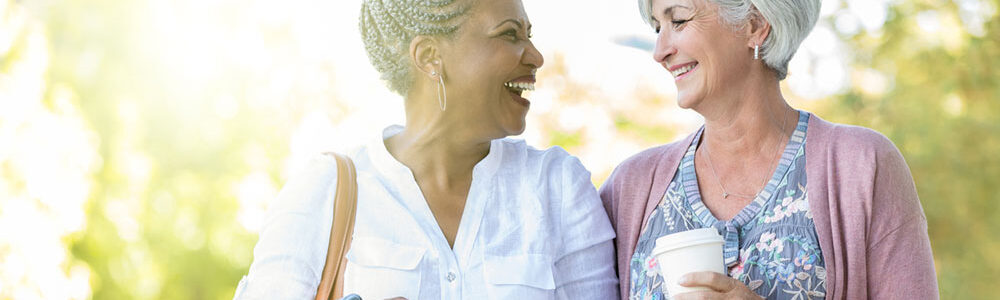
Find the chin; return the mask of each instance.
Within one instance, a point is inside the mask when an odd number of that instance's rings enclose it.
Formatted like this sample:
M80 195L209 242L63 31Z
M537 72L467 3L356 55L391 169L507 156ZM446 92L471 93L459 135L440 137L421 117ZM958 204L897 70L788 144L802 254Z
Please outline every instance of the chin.
M521 122L521 123L515 126L510 126L506 128L507 136L514 136L522 134L525 130L526 126L525 122Z
M526 122L524 117L517 119L510 119L503 121L498 124L500 130L504 136L514 136L522 134L526 128Z
M522 134L526 128L526 122L527 108L523 111L519 112L509 115L505 118L501 119L498 125L502 131L508 136L513 136Z
M677 103L680 108L687 109L691 109L697 104L696 101L689 96L681 96L679 95L677 99Z

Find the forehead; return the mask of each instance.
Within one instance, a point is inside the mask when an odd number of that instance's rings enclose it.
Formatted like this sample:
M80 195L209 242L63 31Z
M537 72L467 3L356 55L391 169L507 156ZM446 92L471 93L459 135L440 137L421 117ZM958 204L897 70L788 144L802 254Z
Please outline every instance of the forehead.
M471 19L469 21L473 23L480 23L489 26L495 26L509 19L513 19L521 23L526 26L530 24L527 15L524 10L521 0L478 0L476 4L471 8L470 15Z
M654 17L664 15L668 15L673 12L681 12L688 11L695 8L701 1L695 0L651 0L651 15Z

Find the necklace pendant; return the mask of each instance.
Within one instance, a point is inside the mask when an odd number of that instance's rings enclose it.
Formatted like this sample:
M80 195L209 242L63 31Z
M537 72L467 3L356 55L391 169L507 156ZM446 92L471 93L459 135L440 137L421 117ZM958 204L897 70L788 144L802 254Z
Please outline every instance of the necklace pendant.
M729 195L729 194L725 192L722 194L724 199L726 199Z

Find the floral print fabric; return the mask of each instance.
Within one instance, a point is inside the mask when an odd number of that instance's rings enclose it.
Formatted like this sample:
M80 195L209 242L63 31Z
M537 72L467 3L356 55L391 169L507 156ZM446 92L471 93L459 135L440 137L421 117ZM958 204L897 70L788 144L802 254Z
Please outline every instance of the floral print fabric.
M668 295L658 270L671 266L660 266L651 254L656 238L673 233L694 229L712 227L717 229L726 240L724 248L729 276L741 281L759 295L768 299L821 299L825 297L826 272L807 199L804 147L808 113L800 111L798 124L788 143L772 178L759 195L731 221L716 220L701 201L694 170L693 157L703 131L697 134L670 183L664 197L654 210L639 238L635 252L630 262L630 299L667 299Z

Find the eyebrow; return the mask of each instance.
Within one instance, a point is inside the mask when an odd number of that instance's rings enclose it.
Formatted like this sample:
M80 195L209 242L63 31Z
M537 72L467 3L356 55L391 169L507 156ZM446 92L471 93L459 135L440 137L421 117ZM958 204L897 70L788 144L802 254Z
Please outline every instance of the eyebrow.
M665 9L664 8L663 15L666 16L671 15L674 9L677 8L681 8L690 10L690 8L686 6L680 5L673 5L669 7Z
M503 21L496 26L495 25L494 30L500 27L506 23L511 22L515 24L520 28L524 28L524 25L519 20L512 18ZM533 25L529 24L526 29L527 31L531 31L532 26Z

